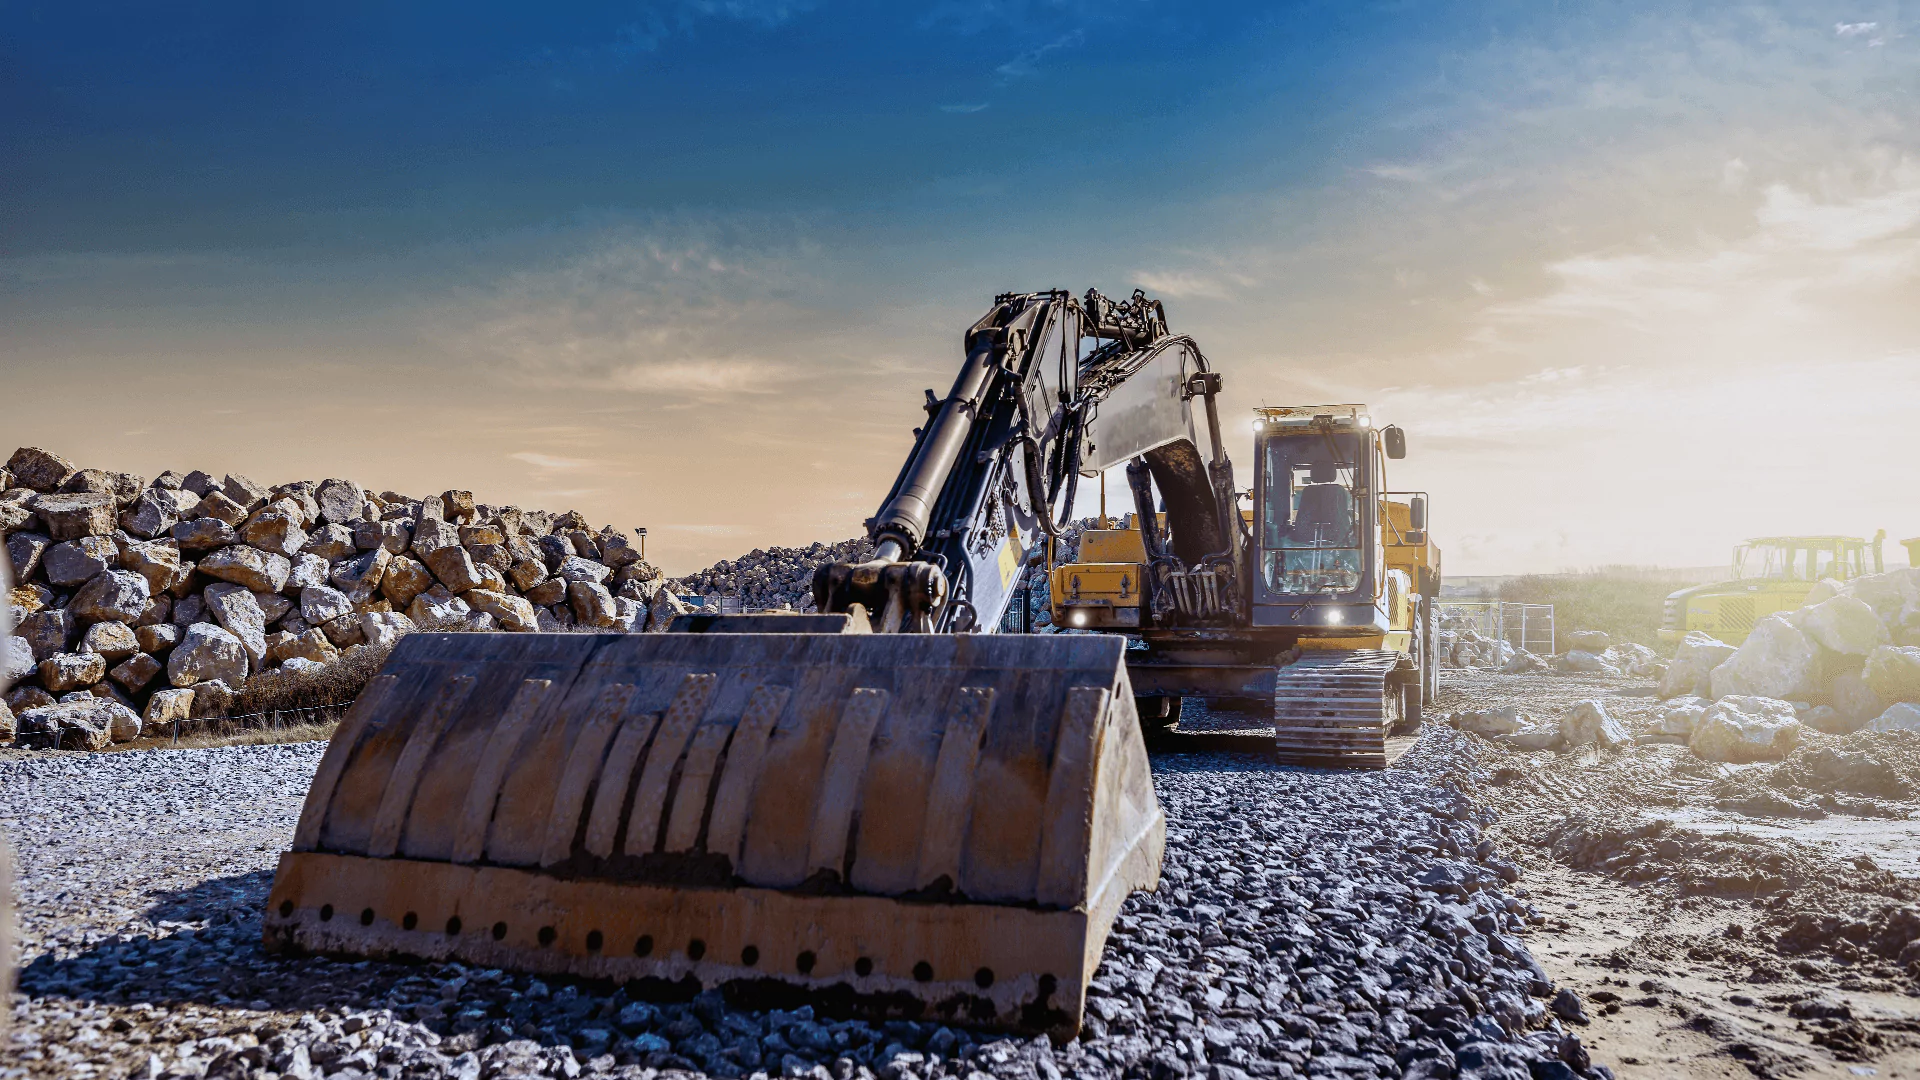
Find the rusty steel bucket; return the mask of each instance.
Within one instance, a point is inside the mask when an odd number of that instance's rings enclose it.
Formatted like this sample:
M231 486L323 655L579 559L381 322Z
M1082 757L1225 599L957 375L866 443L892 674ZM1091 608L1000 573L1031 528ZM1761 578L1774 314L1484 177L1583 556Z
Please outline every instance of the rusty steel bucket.
M408 956L591 978L721 989L741 1005L807 999L848 1014L955 1022L1071 1037L1116 910L1131 891L1156 887L1165 836L1118 637L770 634L563 635L421 634L406 636L342 723L320 763L291 848L280 860L263 927L268 949L371 956Z

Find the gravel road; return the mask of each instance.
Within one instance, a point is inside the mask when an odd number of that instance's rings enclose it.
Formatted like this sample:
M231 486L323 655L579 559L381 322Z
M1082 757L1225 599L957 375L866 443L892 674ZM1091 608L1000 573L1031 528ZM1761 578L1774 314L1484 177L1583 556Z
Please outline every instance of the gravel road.
M624 991L457 966L275 959L259 951L259 916L277 854L288 842L321 745L233 747L94 755L0 753L0 814L18 850L23 970L0 1070L15 1076L426 1077L651 1075L670 1070L783 1076L1058 1080L1059 1076L1238 1079L1245 1076L1560 1077L1606 1075L1555 1016L1581 1008L1569 993L1557 997L1519 936L1539 917L1510 889L1517 872L1479 834L1487 820L1455 786L1471 755L1457 732L1432 731L1389 771L1325 775L1222 754L1161 756L1154 777L1171 825L1163 888L1127 903L1095 980L1085 1033L1065 1047L928 1025L845 1021L798 1012L733 1012L716 993L680 1004L629 1000Z

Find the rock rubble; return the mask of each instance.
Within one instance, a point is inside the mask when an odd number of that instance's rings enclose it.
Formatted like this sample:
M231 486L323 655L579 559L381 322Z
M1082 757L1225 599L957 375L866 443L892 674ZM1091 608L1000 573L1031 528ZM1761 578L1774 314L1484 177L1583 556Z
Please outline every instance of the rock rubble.
M657 631L684 609L625 535L609 526L592 531L581 515L486 505L460 489L420 498L365 489L349 480L298 481L269 487L237 474L163 473L153 479L81 468L45 450L25 446L0 469L0 529L14 584L8 600L16 629L0 652L6 675L17 680L0 715L0 735L36 747L95 747L102 726L112 742L136 737L142 725L221 713L254 676L274 670L307 671L361 647L380 647L415 629Z
M20 848L24 970L15 1009L14 1062L36 1078L94 1073L148 1076L656 1077L657 1070L844 1080L1131 1078L1600 1076L1523 938L1540 916L1509 890L1516 871L1480 834L1487 821L1456 781L1472 751L1453 732L1433 731L1394 769L1368 774L1316 774L1218 754L1156 760L1156 787L1170 820L1163 887L1127 901L1095 977L1085 1032L1066 1046L922 1023L870 1023L798 1011L739 1011L714 992L679 1001L643 1000L617 988L450 965L278 958L261 952L259 911L321 750L319 744L0 759L0 815L13 820ZM70 812L38 812L52 798ZM129 830L151 837L130 849Z

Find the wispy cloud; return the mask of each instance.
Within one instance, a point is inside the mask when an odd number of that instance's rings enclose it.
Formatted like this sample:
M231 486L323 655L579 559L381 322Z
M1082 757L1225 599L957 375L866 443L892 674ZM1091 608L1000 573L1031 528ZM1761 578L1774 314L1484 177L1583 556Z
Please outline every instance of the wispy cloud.
M1037 72L1042 62L1051 54L1061 50L1079 46L1085 39L1085 31L1076 28L1044 44L1029 50L998 66L994 71L1004 83L1032 76Z
M568 458L527 451L512 453L511 458L543 470L554 471L569 471L592 467L595 463L589 460Z
M513 382L532 387L691 396L776 391L801 374L791 353L764 351L783 327L791 330L821 322L819 316L799 302L818 286L805 267L817 257L790 225L676 219L637 224L615 223L581 232L575 248L509 275L438 314L428 332L451 351L492 359L493 369Z
M1879 22L1867 22L1848 23L1842 22L1836 23L1834 28L1837 36L1843 37L1859 37L1874 34L1879 28Z
M941 112L952 114L968 114L981 112L989 107L989 103L977 103L975 104L950 104L938 106Z
M776 28L811 10L816 5L810 0L677 0L656 7L618 29L610 49L614 54L627 56L655 52L670 39L691 35L702 21L722 21L766 30Z

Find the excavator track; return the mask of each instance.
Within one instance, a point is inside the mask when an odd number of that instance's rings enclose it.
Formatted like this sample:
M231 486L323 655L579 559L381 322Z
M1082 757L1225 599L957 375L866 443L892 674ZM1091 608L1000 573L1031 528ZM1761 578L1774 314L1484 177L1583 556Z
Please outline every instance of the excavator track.
M1409 662L1405 654L1383 650L1307 651L1297 662L1277 670L1274 717L1276 760L1283 764L1328 768L1385 768L1388 764L1386 740L1390 723L1388 678L1396 668Z

